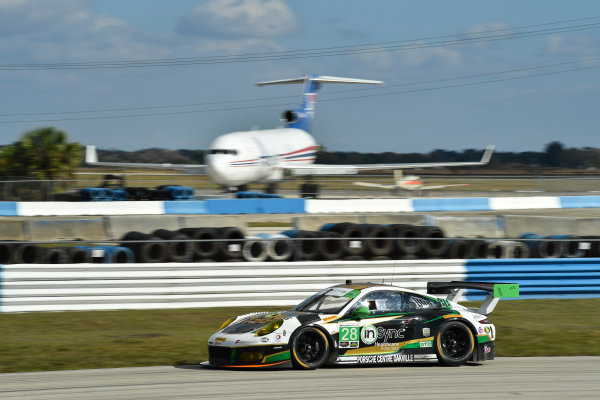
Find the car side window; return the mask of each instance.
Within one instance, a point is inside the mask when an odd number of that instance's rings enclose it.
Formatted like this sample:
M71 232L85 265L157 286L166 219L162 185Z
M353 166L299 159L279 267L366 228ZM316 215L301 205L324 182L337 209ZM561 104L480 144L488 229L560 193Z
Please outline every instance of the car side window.
M356 304L355 308L362 306L366 306L369 310L371 315L380 315L389 313L402 312L403 305L402 292L380 291L373 292L366 295Z
M439 308L440 304L436 301L426 297L414 294L409 294L407 293L405 305L407 306L405 310L406 312L427 309Z

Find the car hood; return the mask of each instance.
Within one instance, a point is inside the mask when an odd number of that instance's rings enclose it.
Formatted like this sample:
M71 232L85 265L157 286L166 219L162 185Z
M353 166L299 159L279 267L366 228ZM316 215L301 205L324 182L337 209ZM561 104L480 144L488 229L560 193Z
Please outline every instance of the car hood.
M247 316L243 316L235 322L223 329L222 332L225 333L236 334L247 333L261 328L276 320L295 318L303 325L320 320L321 318L319 314L307 312L287 311L268 313L270 312L252 314Z

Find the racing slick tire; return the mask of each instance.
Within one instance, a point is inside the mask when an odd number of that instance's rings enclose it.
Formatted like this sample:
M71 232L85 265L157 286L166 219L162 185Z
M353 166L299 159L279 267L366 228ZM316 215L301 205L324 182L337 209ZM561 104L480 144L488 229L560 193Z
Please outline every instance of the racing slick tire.
M328 339L322 331L313 327L308 326L299 329L292 340L290 346L290 353L293 366L298 369L315 369L320 367L327 361L330 351L330 347Z
M469 327L463 323L458 321L449 321L441 326L435 340L436 355L440 364L447 366L458 366L466 363L471 357L474 350L475 342L473 334Z

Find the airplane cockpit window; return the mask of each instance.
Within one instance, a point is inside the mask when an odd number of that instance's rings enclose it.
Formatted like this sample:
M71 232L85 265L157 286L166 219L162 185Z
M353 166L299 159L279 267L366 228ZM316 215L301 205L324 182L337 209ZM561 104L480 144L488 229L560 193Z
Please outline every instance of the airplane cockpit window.
M231 149L210 149L209 152L209 154L224 154L237 155L237 150Z

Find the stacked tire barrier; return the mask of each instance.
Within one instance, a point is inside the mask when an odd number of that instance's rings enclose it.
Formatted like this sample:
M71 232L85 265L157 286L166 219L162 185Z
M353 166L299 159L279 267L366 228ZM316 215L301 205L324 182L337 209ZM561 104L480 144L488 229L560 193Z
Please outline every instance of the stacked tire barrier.
M600 257L600 236L579 236L557 235L545 236L526 232L516 239L494 239L457 237L447 238L440 227L400 224L363 224L344 222L325 224L318 231L298 230L287 230L275 235L261 234L246 237L240 229L235 227L210 227L184 228L174 231L159 228L149 233L134 231L128 232L116 243L91 244L83 246L62 244L58 247L24 242L0 242L0 264L37 264L135 262L141 263L186 262L204 262L323 261L402 260L437 259L505 259L536 258L581 258Z

